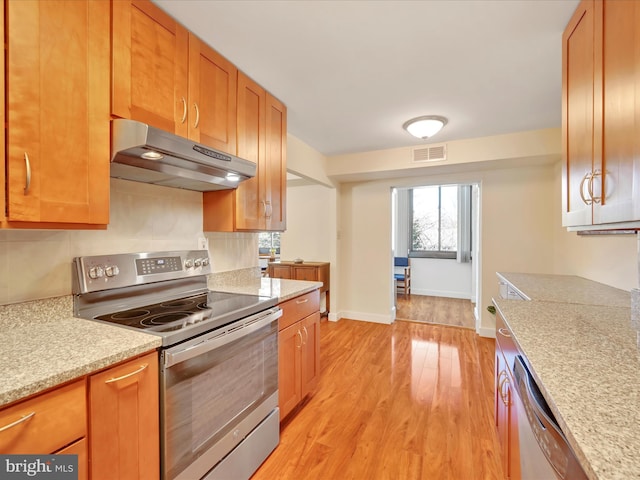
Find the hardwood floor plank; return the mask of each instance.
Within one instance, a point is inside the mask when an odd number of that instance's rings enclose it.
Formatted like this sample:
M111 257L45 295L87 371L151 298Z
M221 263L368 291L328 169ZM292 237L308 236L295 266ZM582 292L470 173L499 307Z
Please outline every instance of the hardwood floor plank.
M321 377L317 391L304 405L281 425L281 443L253 476L253 480L350 480L414 480L487 480L503 478L493 414L494 340L478 337L473 330L411 322L396 322L390 326L343 319L337 323L321 322Z
M401 296L397 297L396 314L396 319L401 320L454 326L475 329L475 319L473 313L473 304L468 300L462 299L428 296L413 294L407 297Z

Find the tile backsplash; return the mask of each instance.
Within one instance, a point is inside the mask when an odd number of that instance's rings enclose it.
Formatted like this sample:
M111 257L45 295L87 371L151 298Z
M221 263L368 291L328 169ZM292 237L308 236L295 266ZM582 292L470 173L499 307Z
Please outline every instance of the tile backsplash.
M55 230L0 230L0 304L5 304L71 294L71 260L76 256L148 251L198 249L198 239L204 236L202 229L202 193L115 179L111 179L110 222L106 230L59 231ZM208 233L210 255L212 260L213 270L217 272L257 266L257 234L239 233Z

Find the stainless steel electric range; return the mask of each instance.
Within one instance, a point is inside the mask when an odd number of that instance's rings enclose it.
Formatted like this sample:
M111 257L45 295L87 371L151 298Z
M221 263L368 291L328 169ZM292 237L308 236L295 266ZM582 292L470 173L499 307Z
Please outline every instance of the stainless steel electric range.
M199 250L105 255L74 258L73 264L74 314L79 317L161 336L162 344L159 357L160 377L161 472L164 479L208 479L221 478L248 479L279 442L278 378L278 319L282 314L276 298L211 291L207 287L207 275L212 272L208 252Z

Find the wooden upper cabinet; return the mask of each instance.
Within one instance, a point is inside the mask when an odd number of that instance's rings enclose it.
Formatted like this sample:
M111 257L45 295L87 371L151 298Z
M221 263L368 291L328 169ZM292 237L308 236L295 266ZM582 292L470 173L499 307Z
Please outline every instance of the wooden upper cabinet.
M137 120L231 154L236 154L236 94L237 70L235 66L191 33L157 6L147 0L119 0L113 2L113 50L112 54L113 78L112 116Z
M238 72L237 115L237 156L257 163L257 173L254 178L241 182L236 190L223 190L203 193L203 218L204 231L283 231L286 227L286 106L241 72Z
M585 226L596 225L619 229L617 224L640 221L640 5L632 0L582 0L563 34L563 149L565 160L563 172L563 226Z
M234 65L216 52L194 35L189 33L189 138L197 142L202 143L232 154L236 154L236 116L237 70Z
M266 148L265 169L266 173L265 202L267 203L266 230L273 231L284 231L286 227L286 155L287 133L287 118L286 107L278 100L267 92L266 99Z
M188 133L188 56L189 34L187 30L162 10L147 0L120 0L112 2L112 42L113 46L112 55L113 81L112 92L112 116L137 120L161 129L187 137Z
M594 224L640 220L640 4L636 1L606 0L600 5L602 20L602 44L596 43L597 51L602 63L602 117L600 131L596 130L601 150L600 163L595 165L595 196L602 200L594 203Z
M6 215L0 226L14 226L13 222L38 222L38 225L15 225L39 228L48 222L47 227L75 228L72 224L104 225L109 221L109 102L110 8L108 2L44 1L13 0L6 3L6 52L7 194Z
M582 0L563 34L562 103L563 150L564 155L563 176L563 226L591 225L592 213L592 204L587 191L591 181L594 157L594 84L595 66L594 61L595 5L593 0Z
M239 230L256 230L265 229L265 219L266 205L263 198L266 185L265 166L265 119L266 93L264 89L241 72L238 77L237 134L238 157L257 163L257 172L256 176L239 184L235 192L236 198L235 228Z

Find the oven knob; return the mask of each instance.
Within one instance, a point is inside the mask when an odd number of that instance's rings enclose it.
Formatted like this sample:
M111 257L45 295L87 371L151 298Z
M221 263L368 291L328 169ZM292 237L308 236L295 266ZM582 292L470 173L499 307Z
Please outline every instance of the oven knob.
M99 266L97 267L92 267L89 271L89 277L93 279L95 279L100 278L104 276L104 271L103 267Z
M118 267L114 265L115 266L110 266L106 267L105 272L107 277L113 277L118 275L119 273L119 269Z
M209 265L209 258L203 258L202 261L202 266L205 267Z
M188 259L186 260L185 261L185 268L189 269L194 267L194 263L192 259Z
M198 258L199 259L195 259L194 264L196 268L201 267L202 265L202 260Z

